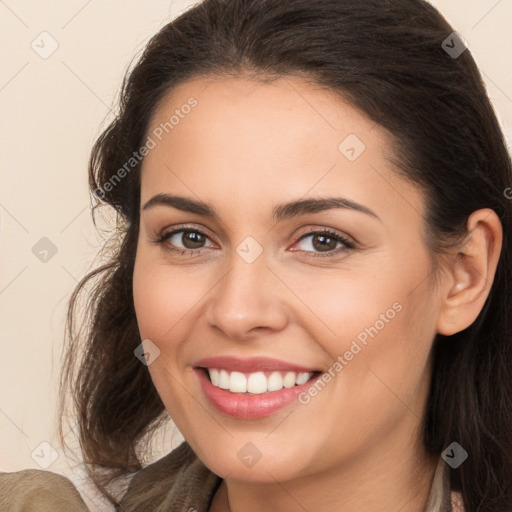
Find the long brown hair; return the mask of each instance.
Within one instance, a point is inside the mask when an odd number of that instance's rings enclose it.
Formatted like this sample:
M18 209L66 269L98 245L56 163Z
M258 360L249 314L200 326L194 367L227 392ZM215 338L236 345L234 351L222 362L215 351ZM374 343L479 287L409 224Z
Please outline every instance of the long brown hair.
M396 164L400 173L422 188L429 208L425 221L432 253L437 256L453 240L465 232L466 218L478 208L493 208L502 222L504 236L502 252L490 294L477 320L468 328L450 337L438 335L434 341L433 377L423 425L423 441L430 453L438 455L455 440L469 452L469 457L458 469L450 470L453 489L461 491L467 511L512 511L512 259L512 204L505 191L512 187L512 165L501 131L473 57L444 18L424 0L205 0L181 14L153 37L122 84L118 115L95 142L90 159L89 181L95 202L111 206L117 214L117 243L111 250L108 262L82 279L70 300L67 329L68 339L61 382L61 418L70 397L78 422L78 436L85 463L95 483L113 503L118 503L108 489L115 479L141 469L148 439L168 417L147 369L133 354L140 341L133 303L132 278L138 236L140 199L139 162L114 183L112 178L146 141L149 120L163 97L176 86L198 76L237 76L243 73L261 81L296 74L335 91L394 135ZM84 322L77 326L78 313L85 314ZM461 54L448 51L446 40Z

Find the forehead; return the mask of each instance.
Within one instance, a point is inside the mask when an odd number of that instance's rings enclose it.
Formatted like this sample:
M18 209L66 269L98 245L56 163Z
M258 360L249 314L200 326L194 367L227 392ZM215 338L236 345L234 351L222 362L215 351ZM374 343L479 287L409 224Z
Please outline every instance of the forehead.
M339 155L339 144L343 138L351 134L364 141L367 149L374 149L386 142L386 132L333 92L299 78L286 76L267 84L246 78L199 78L182 84L171 91L159 104L149 126L149 133L163 128L162 138L169 139L169 145L193 145L197 150L212 151L216 148L240 163L252 161L255 155L262 159L266 156L285 158L292 163L298 160L324 160L331 155ZM188 107L192 99L197 104L192 108ZM172 117L172 127L168 125Z
M233 205L236 197L246 212L268 200L298 199L310 195L331 195L335 191L363 204L370 203L377 209L392 208L394 200L407 195L405 202L416 202L419 209L422 201L420 192L396 174L387 158L391 151L391 135L334 92L296 77L287 76L270 83L263 83L244 78L215 79L204 77L184 83L174 89L158 105L146 133L154 139L155 146L145 158L142 169L142 200L164 191L194 194L212 203L229 200Z

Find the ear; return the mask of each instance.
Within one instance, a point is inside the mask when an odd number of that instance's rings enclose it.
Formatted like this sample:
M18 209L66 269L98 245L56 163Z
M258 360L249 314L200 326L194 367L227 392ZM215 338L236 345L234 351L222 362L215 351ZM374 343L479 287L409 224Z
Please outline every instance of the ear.
M502 247L502 225L496 213L490 209L483 209L473 212L469 217L466 225L467 236L457 249L457 253L450 259L450 266L447 270L447 275L443 282L441 301L437 324L437 332L443 335L451 335L461 331L470 326L475 321L483 307L488 296L493 282Z

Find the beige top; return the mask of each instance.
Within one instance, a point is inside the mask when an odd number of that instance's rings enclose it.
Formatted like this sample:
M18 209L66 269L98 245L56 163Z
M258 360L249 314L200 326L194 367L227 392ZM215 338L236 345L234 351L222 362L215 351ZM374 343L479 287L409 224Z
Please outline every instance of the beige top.
M208 469L198 458L187 443L183 442L180 446L162 458L138 472L132 479L118 510L124 512L138 512L142 511L161 512L208 512L214 495L222 480ZM49 471L37 470L24 470L11 473L0 473L0 512L89 512L77 489L69 479ZM460 494L450 490L448 468L441 457L431 486L429 498L425 512L464 512L461 502Z

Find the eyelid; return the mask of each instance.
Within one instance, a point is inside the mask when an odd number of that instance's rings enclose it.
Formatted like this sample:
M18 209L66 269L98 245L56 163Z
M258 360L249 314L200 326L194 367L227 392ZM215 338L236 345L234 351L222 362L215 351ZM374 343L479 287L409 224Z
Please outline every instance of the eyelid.
M356 239L336 229L330 227L324 226L310 226L300 230L298 234L294 236L295 240L294 244L301 240L303 238L311 235L318 234L323 234L327 233L344 240L354 246L359 245Z
M182 231L188 232L192 231L194 232L198 232L209 238L209 239L213 241L213 237L209 234L209 230L201 226L197 225L184 224L182 225L177 225L170 228L164 228L159 232L158 237L166 237L172 234L175 234Z
M330 235L345 246L329 251L318 251L292 250L292 252L301 252L313 257L323 256L328 257L330 256L335 257L341 253L356 249L359 244L351 237L343 234L332 228L323 226L311 227L303 228L299 234L294 236L294 240L292 246L311 236L320 235ZM163 229L159 234L156 240L152 240L156 244L165 245L170 238L180 232L198 232L215 244L205 228L195 225L186 224L175 226L169 230ZM177 247L166 247L166 249L172 252L198 254L211 247L202 247L194 249L184 249Z
M205 237L209 240L214 244L217 245L212 238L208 233L208 230L202 227L197 227L197 225L178 225L170 229L166 228L161 231L153 241L156 244L164 244L173 236L179 233L184 232L195 232L199 233ZM181 252L188 251L192 253L200 253L205 249L212 248L208 246L195 249L184 249L177 247L168 248L168 250Z

